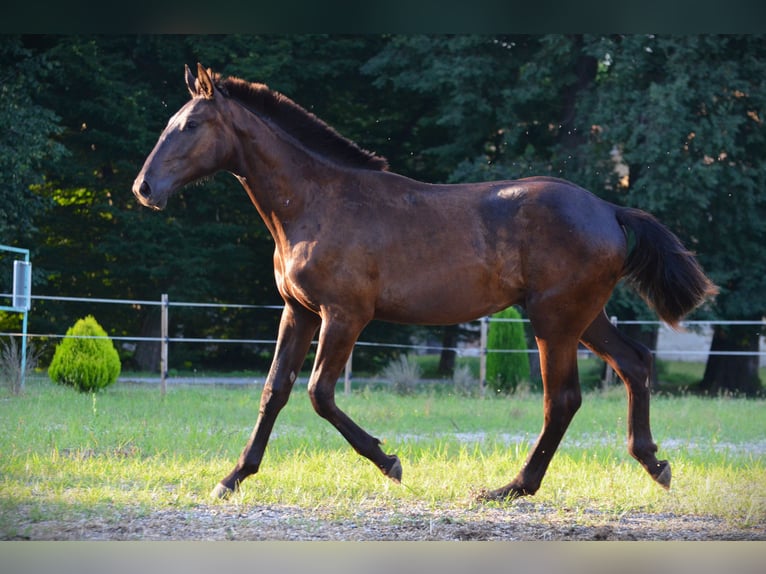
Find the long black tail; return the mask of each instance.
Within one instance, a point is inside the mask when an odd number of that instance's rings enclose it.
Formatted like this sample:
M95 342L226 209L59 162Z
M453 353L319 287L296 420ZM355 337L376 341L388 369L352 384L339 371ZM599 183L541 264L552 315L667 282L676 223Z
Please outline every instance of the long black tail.
M660 318L672 326L676 326L683 317L710 297L715 296L718 292L717 288L704 273L694 255L686 249L677 236L651 215L641 210L628 208L617 208L616 217L619 223L632 231L635 237L635 245L629 253L624 266L623 275L644 299L658 314Z

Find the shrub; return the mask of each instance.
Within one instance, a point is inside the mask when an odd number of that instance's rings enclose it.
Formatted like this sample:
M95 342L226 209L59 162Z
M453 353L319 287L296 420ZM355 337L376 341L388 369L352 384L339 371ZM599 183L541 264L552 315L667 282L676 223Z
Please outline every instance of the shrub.
M54 355L48 370L49 376L56 383L71 386L82 392L97 391L114 383L120 374L121 366L118 354L112 342L105 331L97 322L92 315L79 320L67 332L65 337L55 350Z
M25 367L22 372L22 345L18 343L12 337L7 340L0 341L0 379L12 394L16 395L22 393L22 382L35 368L39 356L39 352L31 343L27 345Z
M454 391L457 396L475 396L479 389L478 381L468 365L459 365L454 371L452 381L453 379Z
M395 393L401 395L408 395L413 393L417 384L421 377L421 371L418 363L412 360L406 355L400 355L398 359L392 361L382 370L381 377L386 381L390 382Z
M506 352L514 350L525 350L527 346L522 322L514 322L496 321L490 323L487 341L488 351L486 361L486 369L487 385L499 392L513 392L520 383L529 381L530 377L529 357L527 353ZM492 316L498 319L521 319L520 313L514 308L510 307Z

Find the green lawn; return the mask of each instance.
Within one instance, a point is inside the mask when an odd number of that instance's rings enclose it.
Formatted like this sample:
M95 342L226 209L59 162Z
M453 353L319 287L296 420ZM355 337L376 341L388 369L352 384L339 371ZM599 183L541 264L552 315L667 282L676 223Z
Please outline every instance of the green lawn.
M471 505L476 490L503 485L516 474L541 426L541 396L529 392L510 397L464 397L434 386L408 397L366 387L345 396L339 387L338 404L364 428L384 441L384 450L400 455L404 468L403 488L391 483L350 448L336 430L313 413L304 387L297 387L278 421L260 473L246 481L233 502L210 502L208 491L232 466L245 443L257 415L260 393L258 386L224 387L205 385L171 387L163 398L156 385L118 384L97 395L81 394L41 379L29 381L24 396L0 395L0 539L16 536L15 518L22 509L26 516L73 518L94 513L118 519L121 512L148 513L160 508L190 508L202 504L288 504L307 508L330 507L341 515L367 500L393 507L413 499L422 503ZM625 450L626 399L620 387L606 392L587 392L582 406L552 463L542 487L533 500L585 514L589 508L616 515L633 511L717 516L741 527L763 522L766 515L766 400L664 396L654 398L652 414L654 436L660 447L659 456L671 460L674 484L668 493L656 485Z

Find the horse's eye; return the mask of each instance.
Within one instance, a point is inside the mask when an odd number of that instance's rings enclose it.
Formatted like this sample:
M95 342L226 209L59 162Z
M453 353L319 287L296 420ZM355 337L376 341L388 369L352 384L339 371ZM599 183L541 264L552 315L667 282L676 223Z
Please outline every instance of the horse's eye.
M199 126L197 122L193 120L188 120L190 121L187 121L184 127L184 129L188 130L192 130Z

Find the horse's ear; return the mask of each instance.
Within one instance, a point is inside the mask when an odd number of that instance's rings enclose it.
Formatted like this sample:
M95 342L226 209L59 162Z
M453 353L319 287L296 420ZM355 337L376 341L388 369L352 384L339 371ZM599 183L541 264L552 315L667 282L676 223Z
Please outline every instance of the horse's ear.
M207 99L213 99L215 90L211 77L212 71L207 70L198 62L197 67L198 74L197 81L197 93Z
M185 79L187 87L192 97L196 96L197 92L195 84L195 79L188 65L185 65Z

